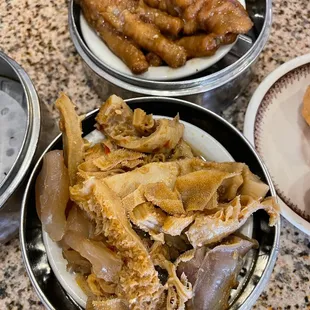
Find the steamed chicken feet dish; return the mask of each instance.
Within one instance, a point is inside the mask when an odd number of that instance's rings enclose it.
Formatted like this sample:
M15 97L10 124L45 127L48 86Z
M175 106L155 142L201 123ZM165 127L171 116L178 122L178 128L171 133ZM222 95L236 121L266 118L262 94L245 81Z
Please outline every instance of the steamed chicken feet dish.
M221 45L230 44L234 42L239 34L246 34L252 27L252 23L246 11L240 3L236 0L121 0L114 1L108 0L78 0L88 24L93 28L114 54L120 58L134 74L141 74L148 70L149 66L159 66L164 63L173 68L182 67L188 59L213 55Z
M174 119L155 119L140 109L133 110L120 98L113 95L102 105L96 118L96 130L101 132L95 143L82 138L81 119L75 114L73 105L68 97L63 93L56 103L61 115L60 128L63 134L63 151L53 150L44 156L42 169L36 181L36 206L43 228L62 248L68 271L76 274L76 280L87 296L87 309L104 310L187 309L206 310L227 309L231 290L238 285L237 278L247 252L258 246L257 241L244 237L237 232L251 215L261 208L268 213L270 227L278 221L279 209L273 197L264 198L270 189L243 163L229 162L225 163L209 162L196 157L189 144L183 140L184 125L180 122L178 114Z

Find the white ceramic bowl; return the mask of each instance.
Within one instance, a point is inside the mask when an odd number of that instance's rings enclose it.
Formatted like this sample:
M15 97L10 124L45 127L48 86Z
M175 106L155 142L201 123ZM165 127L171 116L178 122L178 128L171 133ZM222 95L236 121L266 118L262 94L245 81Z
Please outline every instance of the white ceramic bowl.
M43 240L50 265L55 275L62 286L75 301L81 306L85 308L87 299L87 297L75 281L75 274L67 272L66 267L67 261L63 258L61 249L58 244L50 239L47 233L43 231ZM210 135L199 128L187 122L181 121L185 126L184 138L194 149L198 150L203 157L210 161L225 162L231 162L235 160L232 157L224 147ZM85 137L87 139L91 142L95 143L104 136L96 130ZM246 224L242 228L241 232L250 237L252 236L252 218L250 218ZM169 117L158 116L154 116L154 118L167 118Z

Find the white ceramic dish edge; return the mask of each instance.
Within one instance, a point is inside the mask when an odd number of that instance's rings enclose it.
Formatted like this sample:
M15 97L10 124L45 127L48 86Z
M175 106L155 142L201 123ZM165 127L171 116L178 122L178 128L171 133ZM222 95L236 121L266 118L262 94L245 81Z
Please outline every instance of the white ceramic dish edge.
M310 63L310 54L305 54L289 61L285 63L280 66L266 77L259 86L254 93L251 99L246 112L245 117L244 128L243 132L245 136L255 148L254 137L254 126L257 112L262 101L265 95L273 84L280 78L287 73L296 68L305 64ZM278 197L280 204L281 210L281 214L296 227L310 236L310 223L308 222L297 214L282 201L280 197Z

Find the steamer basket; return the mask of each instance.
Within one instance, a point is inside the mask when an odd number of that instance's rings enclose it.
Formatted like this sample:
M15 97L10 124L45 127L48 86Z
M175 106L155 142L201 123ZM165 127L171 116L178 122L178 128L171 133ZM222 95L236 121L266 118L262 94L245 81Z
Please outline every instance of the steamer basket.
M23 200L20 235L22 253L28 274L35 289L42 302L48 310L61 309L82 309L68 294L59 283L49 264L45 247L43 241L41 224L37 216L35 205L34 193L35 181L42 165L42 156L38 161L29 179ZM172 117L179 111L180 118L200 128L211 135L226 148L236 161L243 162L249 165L250 169L269 185L271 195L275 196L275 191L265 166L253 148L240 132L222 118L212 112L187 101L169 98L151 97L131 99L126 101L131 107L144 109L148 113ZM266 285L274 266L279 247L280 221L273 227L268 227L268 215L263 211L258 211L253 216L253 238L257 239L260 245L257 250L252 250L246 257L243 267L243 275L239 275L239 287L232 294L229 309L239 309L246 310L250 309ZM89 113L82 123L84 136L94 130L95 119L98 109ZM45 152L55 149L62 149L62 143L61 134L48 146Z
M247 10L254 24L254 26L248 34L239 36L237 42L231 51L221 60L211 67L197 74L180 80L172 81L155 81L147 80L122 74L103 64L88 48L82 36L80 26L80 18L81 8L72 0L70 0L69 7L69 28L72 40L79 54L84 62L87 74L101 98L104 100L112 93L120 94L123 98L131 98L139 95L150 96L161 96L176 97L185 99L208 108L216 112L219 112L233 102L250 83L256 61L267 41L271 27L272 11L272 7L271 0L266 0L246 1Z
M20 215L21 201L24 190L25 180L34 158L38 158L40 154L51 140L54 138L59 131L55 123L44 106L39 104L39 100L34 87L30 79L24 70L13 60L8 57L4 53L0 52L0 90L2 93L2 105L6 107L0 111L1 132L0 151L0 168L2 174L0 184L0 243L5 243L18 233ZM18 130L16 125L20 125ZM40 123L43 118L44 122Z

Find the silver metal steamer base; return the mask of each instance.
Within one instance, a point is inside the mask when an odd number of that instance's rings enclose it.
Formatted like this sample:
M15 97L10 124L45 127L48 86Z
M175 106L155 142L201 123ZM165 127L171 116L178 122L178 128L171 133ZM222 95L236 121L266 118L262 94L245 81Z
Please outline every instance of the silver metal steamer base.
M0 243L5 243L17 234L19 227L21 202L28 173L34 161L42 152L48 144L58 133L58 128L44 105L39 105L39 100L34 87L30 79L22 68L13 60L4 54L0 52L0 158ZM40 121L44 119L44 123Z
M112 68L100 61L90 50L86 44L82 36L80 26L80 18L81 10L78 4L74 0L70 0L68 20L71 38L79 54L84 61L85 69L90 81L99 95L104 100L112 94L117 94L126 99L139 96L162 96L180 98L184 99L205 107L217 113L220 112L234 101L250 83L258 57L267 42L271 27L272 13L272 5L271 0L246 0L246 7L254 26L246 35L240 35L236 43L230 52L221 60L211 67L195 75L180 80L172 81L155 81L147 80L117 72Z

